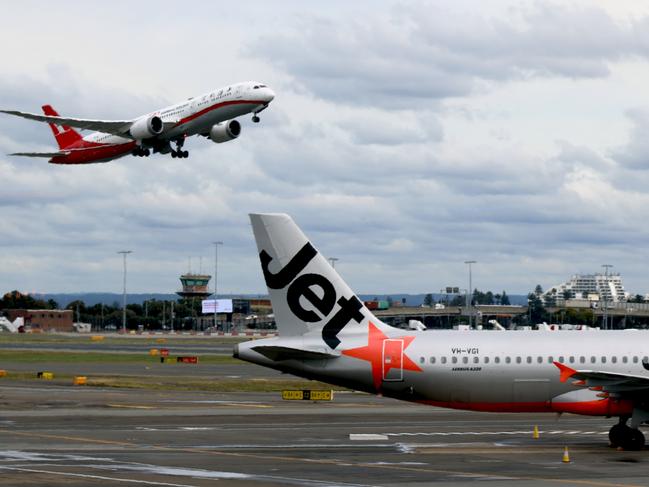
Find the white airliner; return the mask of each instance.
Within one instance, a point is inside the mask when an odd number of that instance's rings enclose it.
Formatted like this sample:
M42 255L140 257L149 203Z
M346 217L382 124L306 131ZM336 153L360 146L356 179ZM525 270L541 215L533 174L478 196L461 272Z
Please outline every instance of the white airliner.
M571 413L620 418L609 432L610 443L628 449L641 449L646 441L638 427L649 420L649 331L622 331L419 331L394 328L378 320L354 294L328 262L312 245L289 216L282 214L251 214L251 221L279 332L279 337L244 342L235 346L234 357L303 377L404 400L442 407L495 412L536 412Z
M50 164L83 164L105 162L130 154L137 156L149 156L151 151L182 158L188 157L188 151L182 149L186 138L193 135L202 135L219 144L237 138L241 132L241 125L235 118L249 113L253 113L252 122L259 122L259 113L266 109L275 96L274 92L262 82L242 82L216 90L130 120L96 120L62 117L49 105L42 106L44 115L11 110L0 110L0 112L50 124L59 147L59 151L43 152L26 152L10 154L15 156L42 157L50 158ZM84 136L78 133L74 128L97 131Z

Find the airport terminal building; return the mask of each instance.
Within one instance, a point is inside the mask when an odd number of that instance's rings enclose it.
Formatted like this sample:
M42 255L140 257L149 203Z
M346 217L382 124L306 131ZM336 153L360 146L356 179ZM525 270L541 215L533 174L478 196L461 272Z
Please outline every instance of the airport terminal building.
M29 327L33 330L50 331L56 331L69 332L74 331L73 324L73 310L63 310L41 309L34 310L24 309L7 309L6 313L9 320L12 321L19 317L23 317L25 326Z

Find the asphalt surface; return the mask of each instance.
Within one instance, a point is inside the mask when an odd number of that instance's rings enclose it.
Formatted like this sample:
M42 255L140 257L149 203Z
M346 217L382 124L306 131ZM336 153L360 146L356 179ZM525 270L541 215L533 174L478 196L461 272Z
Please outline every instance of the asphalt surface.
M337 393L334 401L323 403L282 401L277 393L192 393L102 389L0 381L0 485L70 485L265 486L293 485L370 486L420 486L507 485L518 486L573 485L613 486L648 485L649 451L625 452L609 449L605 435L613 420L565 415L558 419L549 415L472 413L425 407L357 393ZM571 463L562 463L564 446L568 446ZM541 431L539 440L531 437L535 423Z
M608 447L607 432L615 420L567 415L489 414L438 409L353 392L337 393L333 402L282 401L279 393L216 393L82 387L47 382L0 379L0 486L158 485L192 487L212 485L229 486L321 485L326 486L448 486L485 485L540 486L550 485L649 486L649 450L638 452L616 451ZM85 362L15 363L0 366L11 371L49 370L56 374L136 376L145 381L147 377L236 378L245 381L290 377L250 364L160 364L154 360L146 364ZM205 344L183 344L195 355ZM146 351L151 345L128 340L123 346L142 346ZM562 463L565 446L569 448L570 463ZM531 438L534 425L540 428L540 439ZM81 344L85 349L96 350L96 344Z

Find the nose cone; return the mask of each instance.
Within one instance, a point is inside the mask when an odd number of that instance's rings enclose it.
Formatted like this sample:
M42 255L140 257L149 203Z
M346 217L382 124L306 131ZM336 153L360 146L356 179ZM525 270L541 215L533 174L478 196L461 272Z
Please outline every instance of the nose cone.
M264 101L267 103L271 102L275 97L275 93L272 89L268 88L264 88L264 94L263 92Z

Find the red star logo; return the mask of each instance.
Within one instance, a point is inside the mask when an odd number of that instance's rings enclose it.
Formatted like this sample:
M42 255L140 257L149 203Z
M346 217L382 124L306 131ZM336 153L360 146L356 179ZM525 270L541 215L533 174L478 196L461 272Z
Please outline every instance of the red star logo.
M383 380L391 369L401 369L419 372L423 370L403 352L411 343L415 337L411 336L399 337L394 339L390 339L377 327L371 322L369 322L368 345L342 351L342 354L370 362L375 389L379 390Z

